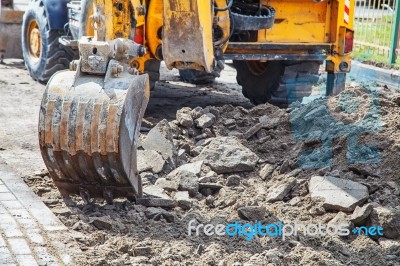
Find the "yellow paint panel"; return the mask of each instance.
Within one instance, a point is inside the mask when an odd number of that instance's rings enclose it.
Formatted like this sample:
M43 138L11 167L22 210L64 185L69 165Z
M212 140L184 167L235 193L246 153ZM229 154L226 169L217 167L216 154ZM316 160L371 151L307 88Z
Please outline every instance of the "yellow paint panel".
M276 13L274 26L270 29L265 31L259 35L259 41L278 42L327 42L328 40L326 25L327 19L327 1L317 3L310 0L303 1L291 0L273 0L271 1L263 1L265 5L270 5L275 9Z

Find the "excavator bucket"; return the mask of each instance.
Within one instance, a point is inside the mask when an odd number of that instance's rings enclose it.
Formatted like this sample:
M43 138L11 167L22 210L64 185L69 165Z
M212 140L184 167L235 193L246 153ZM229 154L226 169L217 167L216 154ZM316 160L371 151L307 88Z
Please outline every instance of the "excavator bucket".
M85 74L78 71L61 71L54 75L48 83L42 101L39 122L39 138L41 153L44 161L55 184L63 195L77 194L83 197L112 199L119 197L141 197L142 193L141 179L137 173L136 156L136 145L142 118L149 99L149 80L148 75L132 75L126 72L113 71L119 75L106 75L106 77Z

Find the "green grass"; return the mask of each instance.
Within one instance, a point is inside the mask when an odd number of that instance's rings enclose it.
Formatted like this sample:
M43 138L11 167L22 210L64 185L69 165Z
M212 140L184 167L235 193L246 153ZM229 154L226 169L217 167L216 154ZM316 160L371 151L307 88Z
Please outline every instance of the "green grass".
M355 21L354 27L355 33L355 39L360 42L369 43L377 45L384 47L390 48L391 36L391 30L393 18L385 16L381 19L374 22L368 21ZM378 64L384 64L388 67L388 61L389 53L388 49L381 48L369 46L360 46L355 44L355 48L353 52L353 58L357 59L361 61L367 61ZM400 60L397 60L395 66L400 66Z

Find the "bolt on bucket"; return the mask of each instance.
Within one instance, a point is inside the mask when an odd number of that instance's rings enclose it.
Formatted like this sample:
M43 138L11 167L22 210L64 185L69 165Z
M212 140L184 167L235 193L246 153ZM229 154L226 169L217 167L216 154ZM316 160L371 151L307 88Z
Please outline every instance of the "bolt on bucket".
M104 76L87 75L78 71L62 71L55 74L48 83L42 101L39 120L39 136L40 148L43 159L55 184L63 195L77 194L103 198L111 200L117 197L142 197L142 187L141 180L137 172L136 146L142 118L149 99L149 82L148 75L132 75L126 72L119 73L115 76L108 75Z

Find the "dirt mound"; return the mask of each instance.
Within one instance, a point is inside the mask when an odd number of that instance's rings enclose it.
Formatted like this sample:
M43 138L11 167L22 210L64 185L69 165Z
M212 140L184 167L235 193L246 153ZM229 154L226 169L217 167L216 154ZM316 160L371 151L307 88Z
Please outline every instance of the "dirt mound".
M70 227L85 256L77 264L85 265L215 265L397 265L400 258L399 178L400 144L400 95L383 88L375 88L349 83L347 90L334 98L319 98L307 104L294 103L286 110L267 104L248 109L233 106L184 108L177 112L176 121L162 121L140 138L139 147L141 177L143 178L145 197L133 203L120 198L110 205L98 200L86 205L80 198L62 199L49 177L29 176L24 179L66 225ZM211 235L190 230L189 225L209 224L256 223L257 220L265 224L294 223L309 224L345 224L350 233L346 236L310 235L303 230L284 239L279 236L253 236L248 241L249 231L243 231L241 236ZM357 233L361 227L383 225L383 236L372 237ZM157 146L152 138L157 138Z

